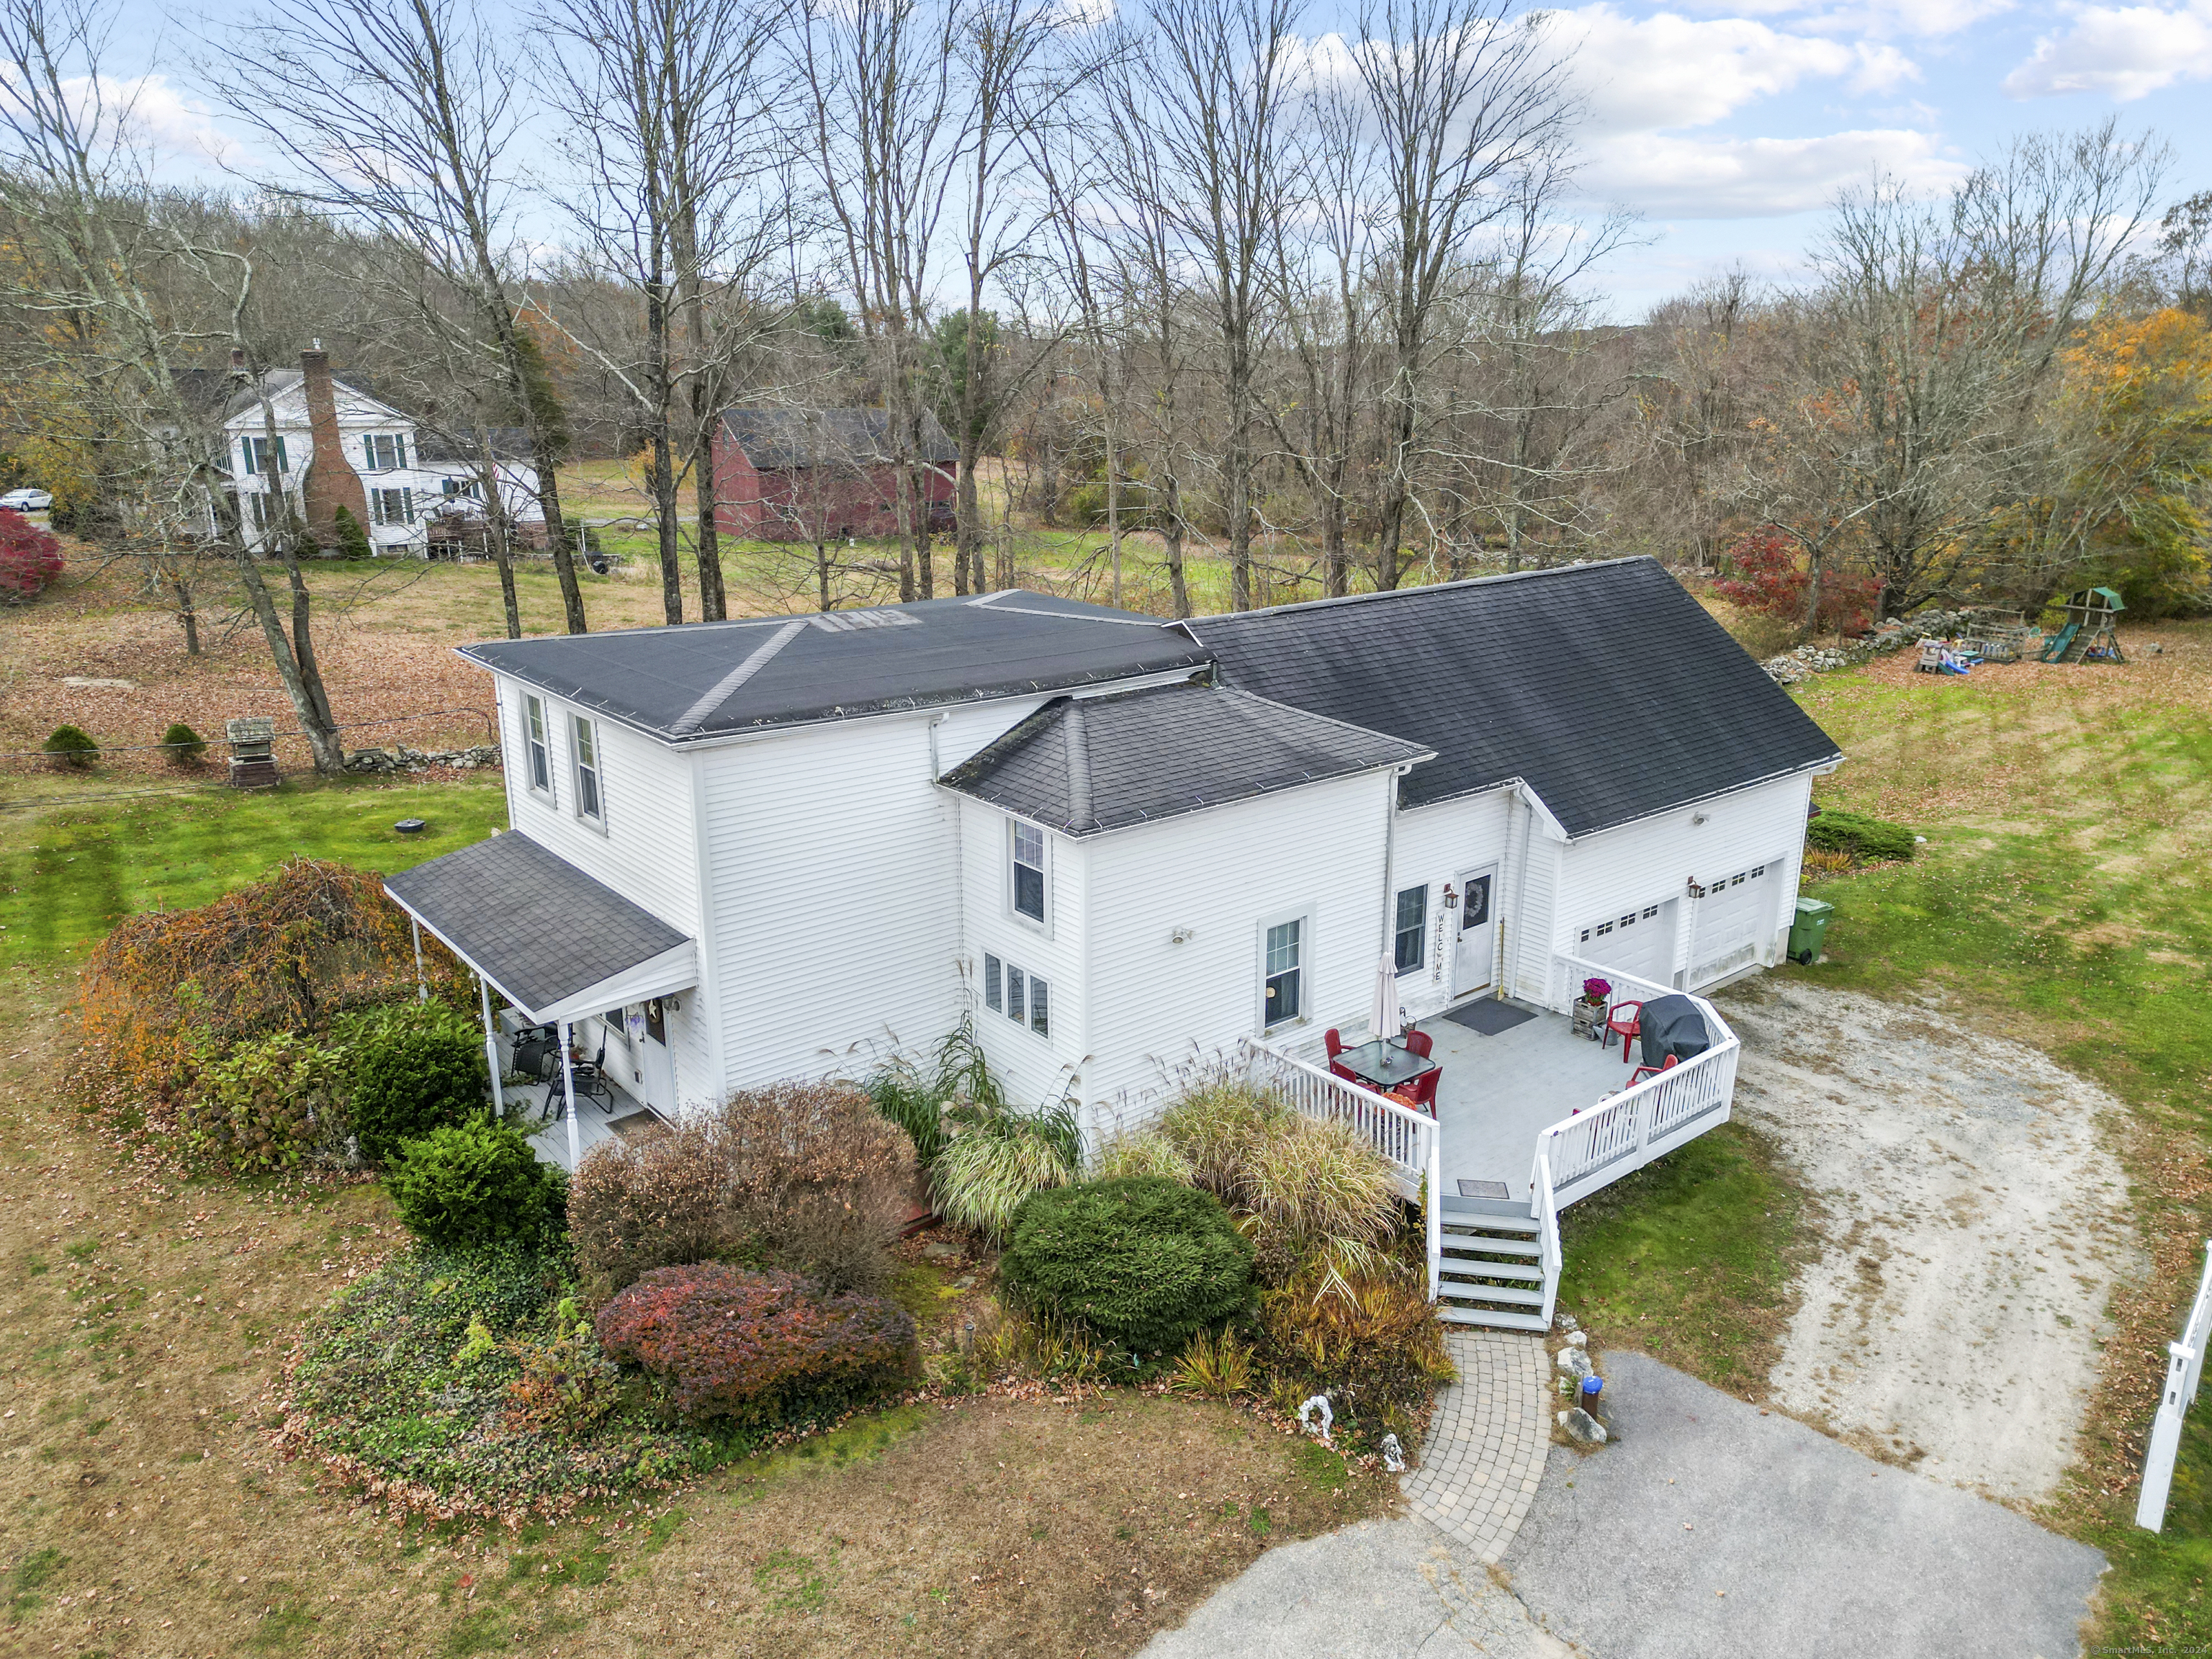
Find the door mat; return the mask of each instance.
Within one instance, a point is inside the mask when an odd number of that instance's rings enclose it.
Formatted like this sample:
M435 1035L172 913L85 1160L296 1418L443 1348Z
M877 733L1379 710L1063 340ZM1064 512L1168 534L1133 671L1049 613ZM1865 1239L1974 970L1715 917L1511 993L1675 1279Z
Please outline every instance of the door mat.
M1511 1194L1508 1182L1462 1178L1458 1181L1459 1194L1462 1199L1503 1200L1510 1200Z
M641 1109L611 1120L608 1127L616 1134L628 1139L642 1139L653 1138L666 1133L666 1125L657 1115L649 1110Z
M1483 1035L1496 1035L1535 1018L1534 1011L1517 1006L1514 1004L1489 998L1481 998L1445 1013L1443 1018Z

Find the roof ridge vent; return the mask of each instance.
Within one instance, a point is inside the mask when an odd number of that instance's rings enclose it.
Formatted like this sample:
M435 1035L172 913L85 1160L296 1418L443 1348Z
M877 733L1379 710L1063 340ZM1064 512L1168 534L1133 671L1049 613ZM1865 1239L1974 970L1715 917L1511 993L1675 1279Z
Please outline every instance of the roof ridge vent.
M810 617L813 626L823 631L834 633L890 626L918 625L920 619L895 608L878 607L873 609L843 611L824 611Z
M1095 824L1091 770L1085 712L1080 698L1070 701L1062 720L1068 772L1068 815L1071 827L1083 829Z

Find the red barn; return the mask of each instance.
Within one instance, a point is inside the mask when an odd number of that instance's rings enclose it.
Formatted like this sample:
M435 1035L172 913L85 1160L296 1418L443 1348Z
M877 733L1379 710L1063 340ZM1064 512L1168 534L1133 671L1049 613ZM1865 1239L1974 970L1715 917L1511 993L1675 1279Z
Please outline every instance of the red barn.
M735 409L725 412L713 447L719 527L724 533L759 540L815 542L849 537L885 538L899 533L896 472L887 411L878 409L826 410ZM923 413L920 444L930 530L948 531L953 526L956 448L933 416Z

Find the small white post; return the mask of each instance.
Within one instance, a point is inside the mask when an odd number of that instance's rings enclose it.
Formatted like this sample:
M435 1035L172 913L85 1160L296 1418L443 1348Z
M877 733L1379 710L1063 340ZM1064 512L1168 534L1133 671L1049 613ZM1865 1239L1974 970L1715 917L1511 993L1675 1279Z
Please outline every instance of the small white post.
M570 1157L569 1168L573 1174L580 1163L580 1132L578 1123L571 1053L573 1043L573 1026L571 1021L562 1020L559 1028L564 1095Z
M410 917L410 927L412 934L415 964L418 985L418 1002L427 1002L428 995L422 958L419 919Z
M504 1120L504 1106L496 1032L487 980L479 973L478 979L489 1070L495 1119Z

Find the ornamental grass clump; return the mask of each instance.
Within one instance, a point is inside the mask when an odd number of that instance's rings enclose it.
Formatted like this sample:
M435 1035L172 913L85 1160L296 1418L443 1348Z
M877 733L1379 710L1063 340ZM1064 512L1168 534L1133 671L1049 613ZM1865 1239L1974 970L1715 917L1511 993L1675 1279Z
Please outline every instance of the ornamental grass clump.
M1072 1111L1062 1105L1027 1112L1006 1106L988 1110L967 1107L951 1114L958 1130L939 1154L932 1180L938 1212L952 1224L994 1237L1003 1236L1023 1201L1041 1190L1064 1187L1075 1180L1080 1165L1079 1139Z
M1252 1249L1217 1200L1202 1191L1158 1177L1132 1177L1037 1191L1016 1210L1000 1263L1003 1280L1015 1297L1033 1309L1082 1323L1121 1351L1142 1353L1180 1350L1197 1330L1240 1312L1249 1299Z
M709 1263L653 1270L601 1309L594 1325L601 1347L617 1362L638 1364L662 1384L669 1407L687 1420L728 1419L741 1426L764 1426L831 1413L874 1397L903 1380L912 1369L916 1331L911 1316L886 1299L851 1292L831 1295L807 1279L776 1272L756 1273Z
M1173 1143L1158 1133L1121 1133L1103 1141L1090 1160L1085 1171L1087 1179L1105 1180L1135 1176L1156 1176L1188 1185L1196 1185L1194 1167Z

